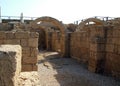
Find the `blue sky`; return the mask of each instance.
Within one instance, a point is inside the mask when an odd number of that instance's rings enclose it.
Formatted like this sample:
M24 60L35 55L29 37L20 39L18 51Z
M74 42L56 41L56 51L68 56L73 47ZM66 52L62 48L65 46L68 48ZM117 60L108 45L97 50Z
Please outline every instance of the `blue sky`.
M119 0L0 0L0 4L2 11L2 16L20 16L20 15L22 12L24 16L41 17L42 16L50 16L55 18L59 20L64 22L65 23L73 23L74 21L90 17L97 16L105 16L116 17L120 17L120 5Z

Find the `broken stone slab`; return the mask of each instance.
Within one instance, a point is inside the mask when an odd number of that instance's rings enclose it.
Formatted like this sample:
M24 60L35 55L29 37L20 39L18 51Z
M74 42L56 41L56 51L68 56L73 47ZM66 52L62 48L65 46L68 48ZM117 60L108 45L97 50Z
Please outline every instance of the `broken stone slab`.
M0 86L18 86L18 77L21 71L21 46L19 45L0 45Z

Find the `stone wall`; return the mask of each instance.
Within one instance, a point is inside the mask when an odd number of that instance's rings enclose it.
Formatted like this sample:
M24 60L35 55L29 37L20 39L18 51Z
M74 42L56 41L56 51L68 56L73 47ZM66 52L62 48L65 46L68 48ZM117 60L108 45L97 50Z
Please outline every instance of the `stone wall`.
M72 57L82 62L87 63L88 63L88 69L93 72L101 73L112 74L114 76L120 76L120 57L120 27L118 26L104 26L88 25L90 26L86 26L79 32L75 32L71 34L70 44L71 56Z
M86 28L90 31L88 31L90 35L89 34L90 39L89 37L90 41L90 45L89 49L90 51L89 58L88 69L93 72L103 72L104 68L103 68L105 64L104 60L105 62L105 50L106 40L107 38L105 32L105 27L101 26L91 26L90 28Z
M87 63L88 62L89 52L89 42L88 33L84 31L80 32L75 32L71 34L70 43L70 51L71 57L76 59L81 62Z
M60 49L60 37L58 33L57 32L53 32L52 35L52 39L51 37L52 43L52 50L55 51L59 51Z
M17 44L22 46L22 71L36 71L37 69L37 64L36 66L37 61L38 47L38 40L39 34L35 32L6 32L2 31L1 33L0 31L0 44Z
M113 26L115 27L107 28L107 35L106 50L106 58L105 69L105 73L106 71L109 75L109 72L111 74L112 72L113 76L120 76L120 26Z
M21 71L21 62L22 50L20 45L0 45L0 86L18 86L18 77Z

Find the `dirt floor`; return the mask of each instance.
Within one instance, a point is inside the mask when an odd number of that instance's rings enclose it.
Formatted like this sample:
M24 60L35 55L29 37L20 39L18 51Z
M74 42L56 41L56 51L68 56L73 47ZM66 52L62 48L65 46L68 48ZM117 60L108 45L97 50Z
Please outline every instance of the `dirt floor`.
M38 72L25 72L21 73L20 78L20 86L120 86L120 80L110 77L101 75L99 74L92 73L89 71L87 69L85 65L81 63L79 63L75 60L71 58L63 58L59 57L58 53L54 52L41 52L39 53L38 68Z

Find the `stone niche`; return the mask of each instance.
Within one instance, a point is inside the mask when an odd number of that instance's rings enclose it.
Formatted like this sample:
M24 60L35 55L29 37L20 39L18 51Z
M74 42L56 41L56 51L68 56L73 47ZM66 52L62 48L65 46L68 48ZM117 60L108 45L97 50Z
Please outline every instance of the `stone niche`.
M20 45L0 45L0 86L18 86L18 77L21 71L21 52L22 50Z

